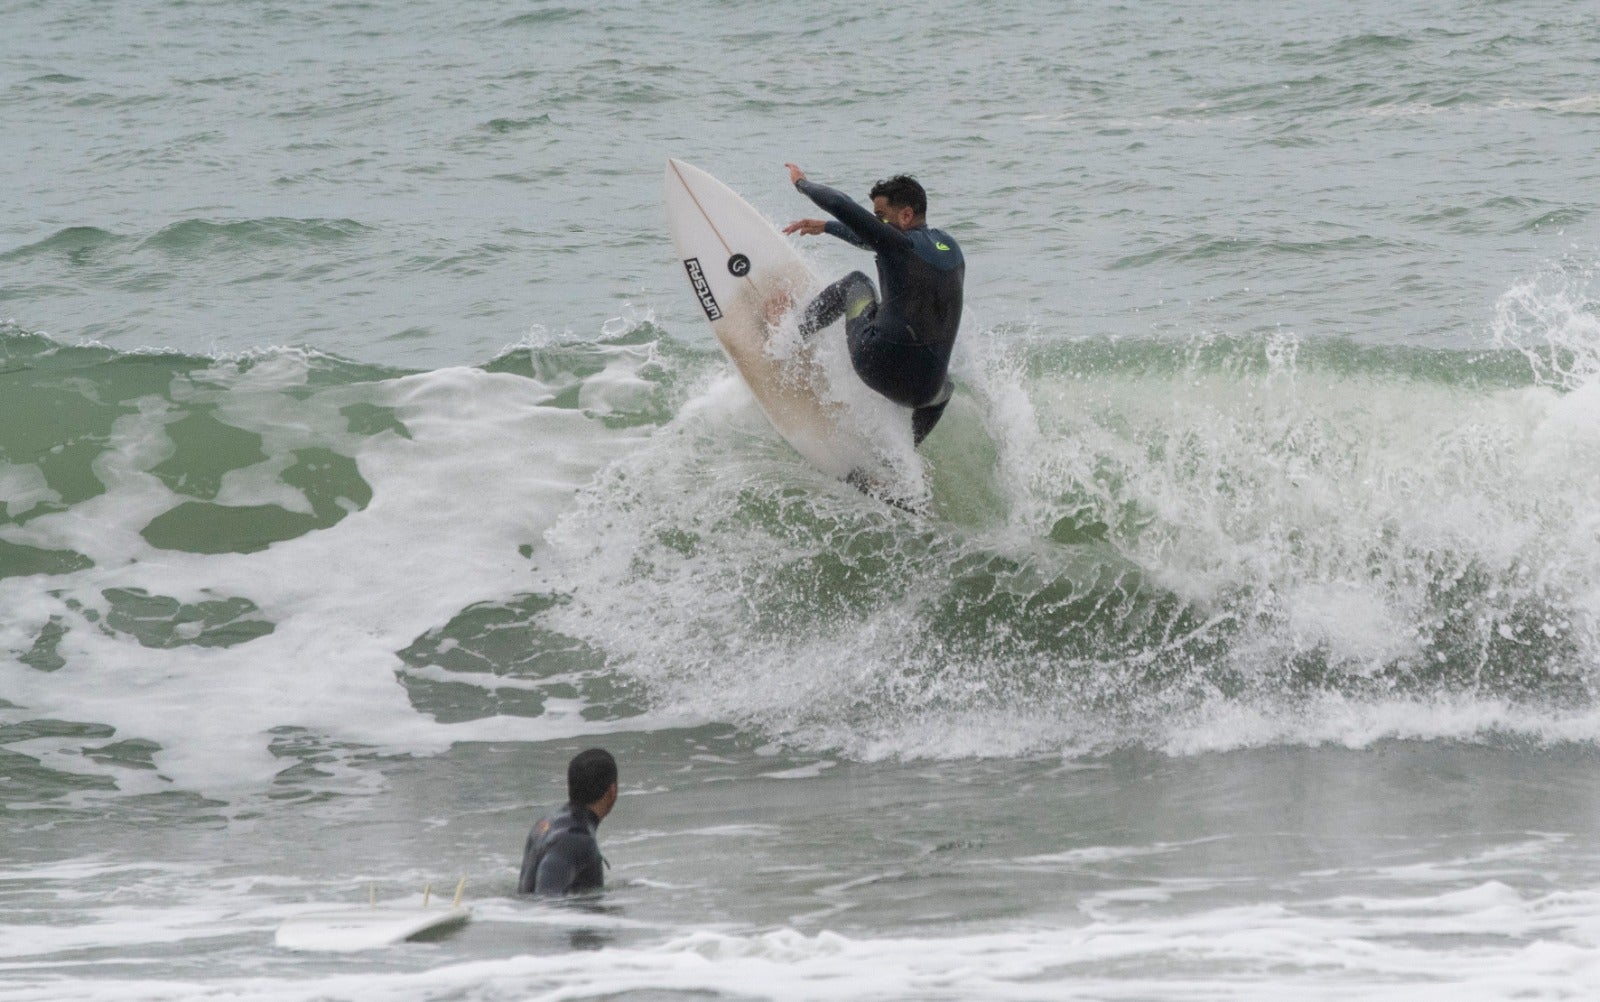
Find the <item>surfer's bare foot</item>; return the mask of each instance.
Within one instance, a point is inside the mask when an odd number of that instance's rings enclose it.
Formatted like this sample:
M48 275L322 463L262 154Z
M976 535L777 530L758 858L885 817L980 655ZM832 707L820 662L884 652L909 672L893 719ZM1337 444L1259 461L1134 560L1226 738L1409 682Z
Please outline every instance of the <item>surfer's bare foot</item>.
M791 292L785 291L779 293L767 302L764 308L764 321L769 328L777 327L783 317L793 306L794 298Z

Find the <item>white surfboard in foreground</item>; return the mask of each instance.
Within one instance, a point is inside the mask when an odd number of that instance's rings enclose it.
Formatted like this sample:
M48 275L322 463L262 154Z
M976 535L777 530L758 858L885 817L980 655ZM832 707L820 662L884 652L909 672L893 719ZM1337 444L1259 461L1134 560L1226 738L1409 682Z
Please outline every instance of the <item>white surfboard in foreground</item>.
M826 378L804 347L780 357L768 348L769 322L812 292L817 286L815 275L781 232L744 199L710 174L683 161L668 159L665 180L665 205L671 238L692 291L726 354L777 431L805 458L822 471L879 493L872 485L891 484L899 479L870 441L847 424L845 408L829 395Z
M461 906L461 888L459 884L453 905L429 908L427 892L422 908L394 905L341 908L299 915L285 921L276 931L275 944L282 948L304 951L344 952L372 949L434 935L442 935L466 924L471 918L471 910Z

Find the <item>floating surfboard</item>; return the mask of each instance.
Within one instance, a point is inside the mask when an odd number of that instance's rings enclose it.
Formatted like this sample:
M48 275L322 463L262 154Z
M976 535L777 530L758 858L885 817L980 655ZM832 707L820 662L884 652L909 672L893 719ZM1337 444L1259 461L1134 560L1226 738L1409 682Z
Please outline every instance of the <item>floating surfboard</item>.
M777 228L733 190L705 171L677 159L668 159L664 187L669 233L691 289L719 342L775 429L806 459L822 471L881 495L876 485L893 483L897 478L870 441L845 423L845 410L830 394L825 375L805 347L782 354L769 346L770 325L793 305L801 302L819 284L809 266Z
M305 951L344 952L372 949L412 940L441 936L466 924L471 918L470 910L460 905L461 889L458 885L455 903L448 907L427 908L427 891L421 908L388 905L338 909L299 915L284 922L276 931L275 944L282 948Z

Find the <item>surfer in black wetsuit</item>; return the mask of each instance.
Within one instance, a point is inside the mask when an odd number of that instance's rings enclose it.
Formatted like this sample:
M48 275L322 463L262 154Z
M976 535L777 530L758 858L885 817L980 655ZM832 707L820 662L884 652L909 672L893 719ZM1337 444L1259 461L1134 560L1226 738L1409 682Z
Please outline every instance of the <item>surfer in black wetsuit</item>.
M603 889L603 861L595 834L600 822L612 809L618 795L616 762L610 753L602 749L590 749L575 756L568 765L568 803L556 814L540 820L531 830L526 842L517 891L547 896L559 896Z
M806 337L845 315L847 343L855 370L868 387L913 411L914 440L919 445L941 417L954 388L946 376L963 304L964 258L956 241L943 231L926 227L926 192L913 178L902 175L878 182L871 191L872 211L835 189L809 181L799 166L787 164L793 184L835 220L802 219L785 226L784 233L830 234L876 254L882 302L868 277L858 270L827 287L805 308L799 326Z

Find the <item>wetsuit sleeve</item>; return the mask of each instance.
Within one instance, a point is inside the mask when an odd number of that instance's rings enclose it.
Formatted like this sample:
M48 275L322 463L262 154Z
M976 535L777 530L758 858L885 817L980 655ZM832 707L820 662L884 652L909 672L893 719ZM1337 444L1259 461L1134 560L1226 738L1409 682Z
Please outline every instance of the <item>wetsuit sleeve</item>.
M526 894L534 890L536 871L538 830L531 831L526 841L518 882L518 893Z
M571 837L557 837L547 848L534 876L532 891L538 895L560 896L571 892L579 877L585 870L598 862L598 851L592 839L583 839Z
M873 249L845 225L835 220L828 220L825 224L824 231L828 234L862 249L869 250Z
M912 240L905 234L879 219L868 209L860 205L838 190L802 178L795 187L832 216L857 238L852 243L880 252L909 248ZM840 236L829 224L828 232Z
M573 885L577 872L577 867L568 859L555 852L547 852L540 864L535 875L533 893L543 896L558 896L565 895Z

